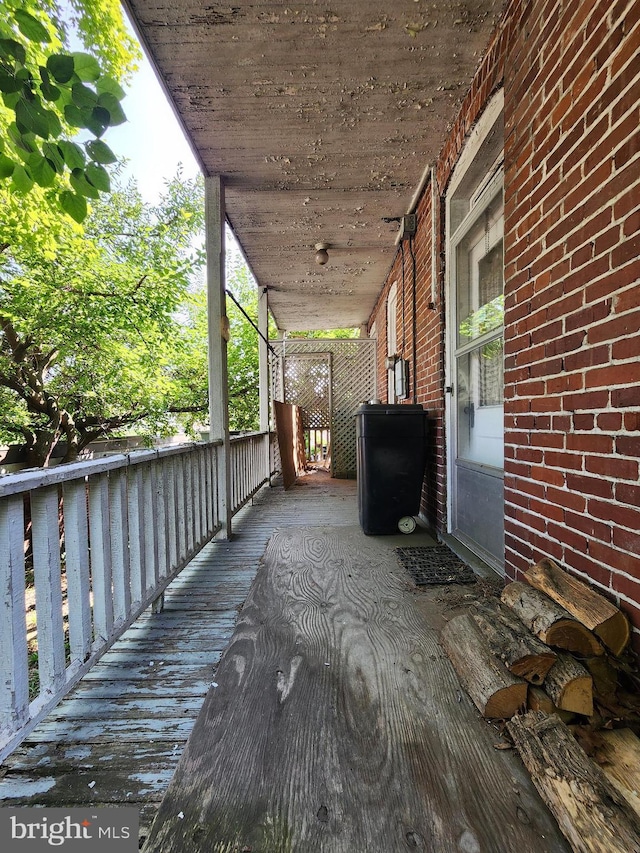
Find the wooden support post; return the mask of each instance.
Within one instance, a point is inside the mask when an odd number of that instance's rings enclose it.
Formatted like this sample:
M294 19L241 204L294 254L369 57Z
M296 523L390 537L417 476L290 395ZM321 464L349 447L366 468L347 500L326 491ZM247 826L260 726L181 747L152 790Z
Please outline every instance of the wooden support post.
M223 531L229 539L232 533L231 520L231 495L227 357L228 319L226 314L225 275L225 219L224 186L220 176L205 177L205 201L208 311L209 369L209 396L210 440L223 440L221 464L218 469L219 484L218 493L220 518Z

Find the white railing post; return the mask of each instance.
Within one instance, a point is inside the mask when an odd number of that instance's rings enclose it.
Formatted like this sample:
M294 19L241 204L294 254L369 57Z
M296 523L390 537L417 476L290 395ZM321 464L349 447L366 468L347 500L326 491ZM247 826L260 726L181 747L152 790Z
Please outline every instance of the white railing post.
M228 332L228 320L226 314L225 227L224 185L220 176L205 177L205 199L207 274L209 393L210 439L222 441L221 460L218 471L219 479L219 503L220 519L228 539L232 533L231 521L232 515L230 481L227 348Z

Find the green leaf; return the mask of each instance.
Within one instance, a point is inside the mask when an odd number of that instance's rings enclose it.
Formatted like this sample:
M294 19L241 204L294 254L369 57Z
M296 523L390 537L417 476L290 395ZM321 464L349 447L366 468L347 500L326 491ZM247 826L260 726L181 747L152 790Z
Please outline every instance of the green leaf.
M16 164L12 175L14 188L19 192L28 193L32 188L34 182L22 165Z
M108 125L112 126L124 123L127 119L118 99L112 94L107 92L100 95L98 99L98 105L108 111L110 118Z
M89 163L85 172L87 178L94 187L103 192L110 192L110 180L108 172L104 168L104 167L96 163Z
M66 164L70 170L79 169L83 169L86 161L84 153L78 144L65 140L61 140L58 144L58 146Z
M29 13L21 9L17 9L14 14L15 19L21 32L25 36L31 41L49 43L51 40L49 33L44 25Z
M117 81L106 75L99 78L96 82L96 87L98 94L108 93L111 94L120 101L126 96L126 93Z
M59 146L55 143L45 142L42 147L43 154L51 164L53 169L59 174L64 173L65 167L65 159Z
M8 126L7 130L9 137L14 144L19 150L30 154L38 150L34 135L30 133L25 133L20 131L15 122L13 122Z
M70 81L74 73L74 60L73 56L66 54L55 54L48 57L46 65L47 69L56 81L61 84L65 84Z
M30 132L42 138L47 139L55 132L55 125L50 119L48 111L44 110L37 101L28 101L23 98L17 104L15 110L17 128L25 132Z
M87 142L85 147L90 157L99 164L109 164L117 162L117 158L108 145L101 140L98 139Z
M87 204L85 198L71 191L65 190L60 194L59 199L62 209L78 223L82 223L87 214Z
M64 116L67 123L73 127L86 127L85 120L86 122L86 117L83 111L73 104L69 104L64 107Z
M70 183L77 193L83 196L96 199L99 199L99 192L97 188L87 180L84 170L80 169L74 169L71 174L70 179Z
M101 136L110 124L110 115L108 111L100 106L93 108L91 114L91 123L88 128L91 129L95 136Z
M95 92L81 82L73 83L72 90L72 94L73 104L82 110L87 109L92 109L97 105L98 97Z
M39 70L41 79L41 91L45 100L50 101L55 101L59 99L61 95L60 89L52 83L48 70L44 66L40 66Z
M39 185L44 187L51 186L55 179L55 171L49 162L45 157L39 157L37 161L33 165L29 164L29 171L31 176Z
M5 58L11 57L16 60L21 64L26 63L26 51L23 45L12 39L0 39L0 57Z
M101 75L101 69L96 59L89 54L81 52L73 52L74 69L81 81L89 82L96 81Z
M0 154L0 179L5 179L9 177L13 174L16 164L8 157L3 154Z
M3 92L2 99L5 105L14 111L17 104L22 98L23 96L21 92L15 92L10 94L4 93Z
M16 75L0 68L0 90L2 93L11 94L19 91L22 87L22 83L16 76Z

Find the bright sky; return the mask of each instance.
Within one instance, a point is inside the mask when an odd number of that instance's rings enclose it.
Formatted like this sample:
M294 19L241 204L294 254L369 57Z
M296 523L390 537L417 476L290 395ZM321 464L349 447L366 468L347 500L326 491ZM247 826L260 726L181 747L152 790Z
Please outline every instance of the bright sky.
M188 178L195 177L199 171L196 161L150 64L145 58L127 90L127 96L122 104L128 119L126 123L108 130L104 138L113 151L129 160L128 173L135 177L144 200L155 201L162 190L164 180L174 176L180 162L183 166L183 175Z

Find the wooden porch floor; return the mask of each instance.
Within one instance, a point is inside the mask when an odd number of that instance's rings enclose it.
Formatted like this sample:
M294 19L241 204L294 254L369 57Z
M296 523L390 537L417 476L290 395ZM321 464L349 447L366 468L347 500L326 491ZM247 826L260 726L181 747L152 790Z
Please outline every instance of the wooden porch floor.
M144 850L203 853L367 850L378 853L405 850L521 853L569 850L515 754L494 749L499 735L477 716L436 640L444 612L462 600L469 590L443 588L418 593L392 555L396 537L365 537L358 528L354 483L312 474L288 491L265 488L235 522L235 539L210 543L168 589L162 615L144 614L69 696L1 766L0 793L2 805L136 805L140 810Z

